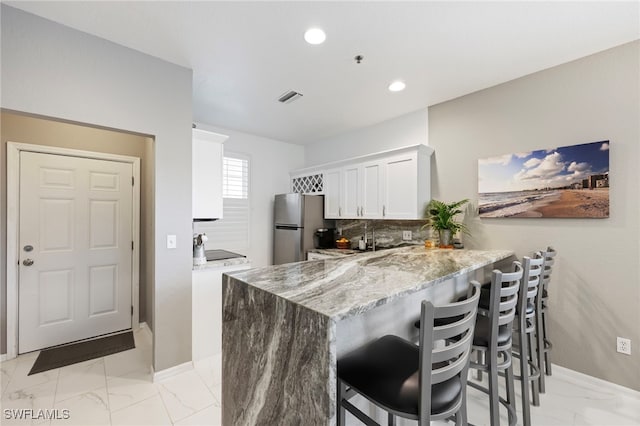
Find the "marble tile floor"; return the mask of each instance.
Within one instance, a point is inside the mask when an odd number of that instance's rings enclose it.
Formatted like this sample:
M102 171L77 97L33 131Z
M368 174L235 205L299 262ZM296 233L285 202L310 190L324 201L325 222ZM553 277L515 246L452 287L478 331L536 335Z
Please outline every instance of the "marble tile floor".
M0 425L132 425L220 425L221 388L220 357L212 357L195 363L194 368L156 383L152 383L149 368L151 361L151 342L148 334L142 329L135 333L136 349L34 375L26 376L38 353L27 354L0 364L1 376ZM541 396L541 407L532 407L532 425L554 426L559 425L640 425L640 393L561 368L555 368L553 376L547 378L547 392ZM469 421L477 426L490 425L486 395L469 387ZM6 409L58 410L59 417L63 417L63 410L69 410L69 418L48 420L38 419L19 420L6 418ZM357 426L359 422L348 415L346 424ZM502 424L506 424L506 412L501 410ZM401 421L399 425L415 425L417 422ZM516 388L519 399L519 382ZM438 425L447 423L433 422Z
M33 375L27 376L38 353L26 354L0 364L1 376L0 425L126 425L219 425L221 416L220 406L221 392L220 356L193 363L195 368L156 383L152 382L150 368L152 355L150 335L142 328L134 333L136 348L131 350ZM58 419L12 419L7 417L7 409L32 409L35 417L39 410L49 410L57 414ZM62 410L68 410L68 418L64 418L66 413Z

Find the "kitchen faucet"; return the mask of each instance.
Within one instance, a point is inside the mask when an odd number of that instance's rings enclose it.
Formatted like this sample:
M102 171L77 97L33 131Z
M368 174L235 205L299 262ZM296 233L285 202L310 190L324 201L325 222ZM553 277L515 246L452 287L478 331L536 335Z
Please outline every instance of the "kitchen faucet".
M364 227L363 238L365 246L365 251L368 246L367 230L368 226L368 221L364 221ZM375 229L372 224L371 229L371 245L372 251L375 251L376 247L375 236Z

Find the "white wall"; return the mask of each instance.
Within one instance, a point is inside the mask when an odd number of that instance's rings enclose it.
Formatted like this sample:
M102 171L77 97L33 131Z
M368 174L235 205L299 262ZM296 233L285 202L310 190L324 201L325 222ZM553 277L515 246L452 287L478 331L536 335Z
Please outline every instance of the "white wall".
M154 370L159 371L191 360L191 273L192 257L191 234L191 167L192 71L12 8L2 5L2 70L2 107L9 109L152 135L155 139L155 211L154 224L155 240L153 273L155 277L153 294ZM178 250L168 250L165 243L167 234L177 234ZM6 271L2 270L2 279L6 280Z
M290 184L289 171L304 167L304 147L237 131L212 126L202 123L198 123L196 128L230 136L224 143L224 150L249 155L250 161L250 244L247 256L254 267L270 265L272 261L273 231L273 202L275 194L290 192ZM196 224L196 229L206 232L207 227L212 225L205 222ZM226 248L213 246L209 241L206 248Z
M437 168L432 171L432 193L435 198L451 200L470 198L477 203L477 159L493 156L605 140L610 140L610 219L475 219L472 224L473 240L465 239L465 245L486 248L510 248L520 257L552 244L558 251L557 267L554 271L550 291L550 331L553 344L552 361L568 368L632 388L640 391L640 351L635 349L631 357L616 353L616 336L623 336L640 343L640 175L637 170L640 159L640 42L634 42L478 92L429 108L429 142L435 150Z
M305 167L311 166L393 149L420 144L428 145L428 111L426 108L405 115L370 126L310 144L305 147Z

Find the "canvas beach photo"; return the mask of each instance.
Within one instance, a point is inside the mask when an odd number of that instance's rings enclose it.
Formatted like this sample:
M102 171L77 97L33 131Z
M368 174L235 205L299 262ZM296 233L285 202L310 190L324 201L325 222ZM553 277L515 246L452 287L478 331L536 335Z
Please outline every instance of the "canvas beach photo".
M478 160L479 212L480 217L489 218L519 217L534 218L609 218L609 141L596 142L521 153L510 154Z

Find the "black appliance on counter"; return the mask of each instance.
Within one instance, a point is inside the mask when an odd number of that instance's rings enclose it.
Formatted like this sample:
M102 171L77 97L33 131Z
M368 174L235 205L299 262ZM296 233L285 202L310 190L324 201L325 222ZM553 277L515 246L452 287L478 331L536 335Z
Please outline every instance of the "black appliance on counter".
M335 233L335 228L320 228L315 231L314 236L314 242L315 248L320 249L327 249L336 247Z

